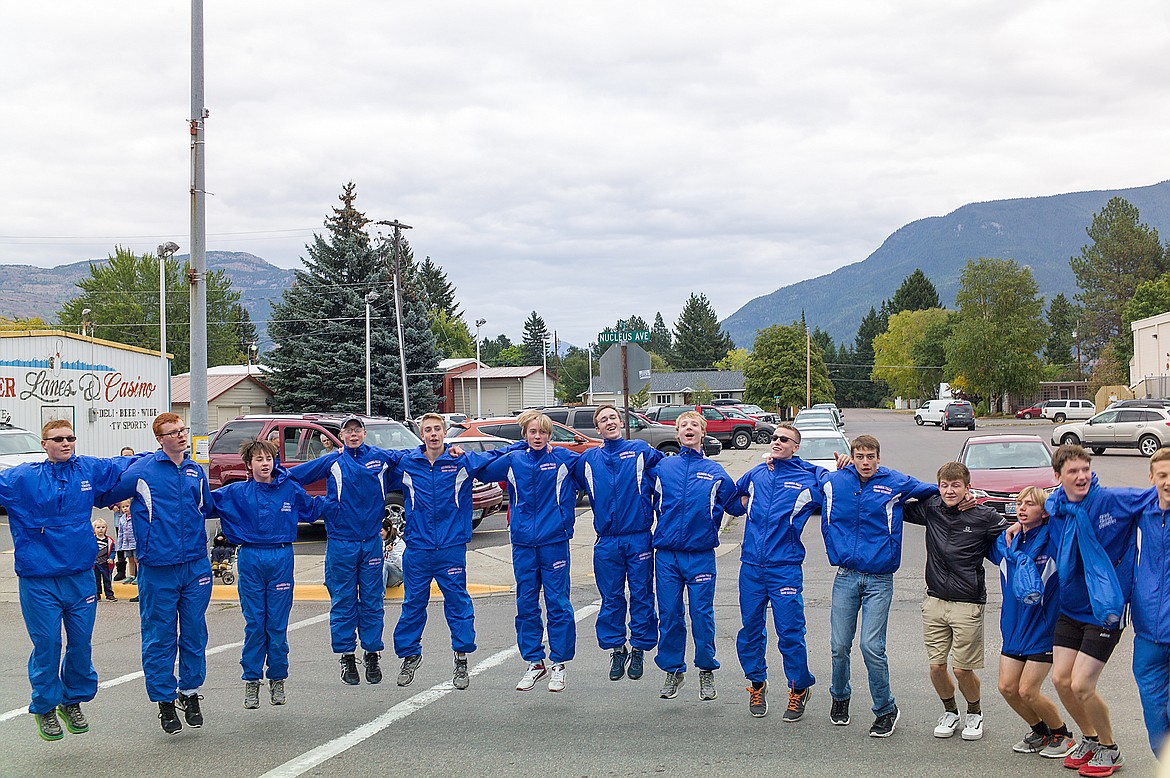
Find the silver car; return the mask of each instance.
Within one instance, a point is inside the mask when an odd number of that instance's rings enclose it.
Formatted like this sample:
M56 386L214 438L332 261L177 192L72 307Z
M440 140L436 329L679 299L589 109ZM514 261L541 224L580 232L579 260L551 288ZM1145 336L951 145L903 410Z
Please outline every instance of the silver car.
M1170 412L1165 409L1143 408L1120 408L1100 412L1086 421L1063 424L1054 428L1051 438L1053 445L1078 444L1091 449L1097 455L1109 448L1135 448L1146 456L1150 456L1163 446L1170 445Z

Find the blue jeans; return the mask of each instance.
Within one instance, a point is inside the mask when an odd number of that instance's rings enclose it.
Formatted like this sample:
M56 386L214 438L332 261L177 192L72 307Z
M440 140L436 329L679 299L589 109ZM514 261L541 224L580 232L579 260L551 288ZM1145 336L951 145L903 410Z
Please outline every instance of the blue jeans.
M1140 695L1144 719L1151 748L1156 756L1160 755L1162 746L1170 732L1170 644L1154 642L1135 634L1133 656L1133 671Z
M890 689L888 661L886 654L886 636L889 612L893 595L893 573L869 574L838 567L833 587L831 617L832 680L830 694L835 701L851 698L850 671L850 654L860 611L861 617L860 647L866 667L875 717L884 715L895 709L895 701Z

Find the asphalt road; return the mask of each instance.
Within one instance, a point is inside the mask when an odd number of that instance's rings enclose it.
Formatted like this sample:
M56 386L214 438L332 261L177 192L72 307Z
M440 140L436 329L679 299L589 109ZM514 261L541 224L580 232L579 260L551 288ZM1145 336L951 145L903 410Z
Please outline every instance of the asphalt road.
M287 707L244 711L238 660L243 621L236 604L214 602L208 614L212 649L204 695L205 727L164 736L140 679L137 613L129 603L101 604L94 639L94 658L105 687L87 708L93 731L52 744L41 742L27 713L26 664L29 648L16 603L0 601L0 617L8 626L0 640L0 773L7 775L69 775L157 771L177 775L368 775L372 774L612 776L657 773L751 776L789 773L816 776L1068 775L1054 762L1010 752L1025 728L995 692L999 592L993 584L988 612L988 669L982 673L986 736L982 741L937 740L930 734L941 708L928 682L919 615L924 557L921 529L907 526L903 565L897 575L888 642L893 689L903 713L896 733L886 741L867 737L871 717L863 663L854 647L853 725L841 728L828 723L828 615L832 577L815 525L807 529L806 596L811 666L818 680L806 720L784 724L783 675L774 645L768 657L776 687L769 716L751 719L733 642L739 626L736 581L742 522L734 522L724 532L716 601L719 698L701 703L694 672L675 701L656 698L663 674L650 664L642 681L607 681L608 655L595 646L591 605L597 597L589 570L575 566L573 600L579 611L578 656L569 666L568 689L562 694L513 690L524 666L514 649L514 599L509 593L476 599L479 650L472 656L473 679L469 691L450 690L450 652L440 603L433 603L424 642L425 660L412 687L395 686L396 661L387 653L383 685L343 687L328 642L325 602L296 602L291 617L292 664ZM908 414L848 411L848 434L872 433L882 439L882 463L928 480L942 462L955 456L968 433L916 427ZM1148 750L1131 668L1131 641L1127 633L1101 681L1127 762L1125 775L1152 775L1157 766ZM1145 485L1147 461L1134 453L1095 457L1095 468L1105 485ZM745 452L725 452L717 459L736 477L758 461L759 447ZM472 545L507 545L502 517L488 517ZM1047 422L983 428L977 433L1031 431L1047 435ZM397 603L387 603L387 638L398 613Z

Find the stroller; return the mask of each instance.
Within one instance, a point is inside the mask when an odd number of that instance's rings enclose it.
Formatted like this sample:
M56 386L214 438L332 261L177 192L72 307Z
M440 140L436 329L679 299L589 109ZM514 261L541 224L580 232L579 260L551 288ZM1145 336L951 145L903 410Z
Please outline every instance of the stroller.
M219 529L213 538L211 554L211 565L214 578L218 578L226 585L233 585L236 580L235 566L236 546L230 543Z

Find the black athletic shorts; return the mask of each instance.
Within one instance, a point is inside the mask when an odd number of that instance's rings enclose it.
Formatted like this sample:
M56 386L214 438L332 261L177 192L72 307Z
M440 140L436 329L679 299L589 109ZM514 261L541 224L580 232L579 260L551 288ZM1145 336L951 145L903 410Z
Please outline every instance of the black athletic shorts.
M1107 662L1119 642L1123 628L1111 629L1078 621L1061 614L1056 622L1054 634L1054 646L1070 648L1092 657L1102 662Z
M1001 655L1005 657L1022 663L1029 662L1046 663L1051 664L1053 661L1053 655L1051 651L1043 653L1024 655L1013 654L1001 651Z

